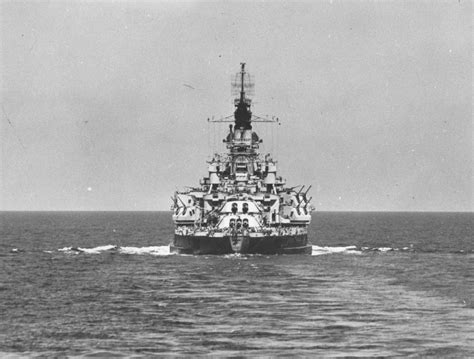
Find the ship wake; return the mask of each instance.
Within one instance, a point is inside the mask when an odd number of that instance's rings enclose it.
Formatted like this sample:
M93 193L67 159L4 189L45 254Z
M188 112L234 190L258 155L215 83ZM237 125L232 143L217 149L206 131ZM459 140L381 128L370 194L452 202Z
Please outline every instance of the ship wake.
M82 253L89 254L99 254L107 252L123 254L138 255L144 255L165 256L170 255L170 249L169 245L163 246L153 246L141 247L125 246L109 245L100 246L91 248L75 247L65 247L57 250L57 251L73 254L78 254Z
M336 246L334 247L330 246L326 246L320 247L322 246L313 245L312 248L312 255L314 256L332 254L338 253L353 254L360 254L363 252L360 250L356 248L358 247L354 246Z
M137 247L132 246L104 245L90 248L82 247L66 247L58 249L57 251L72 254L90 254L113 253L132 255L141 255L164 256L173 255L177 253L170 253L170 245ZM343 254L358 255L367 252L380 252L403 251L412 251L414 248L406 247L402 248L378 247L375 248L351 246L322 246L312 245L312 255L316 256L334 254ZM238 254L233 254L225 256L228 257L242 256ZM52 253L52 251L44 251L48 253ZM241 257L247 257L245 255Z

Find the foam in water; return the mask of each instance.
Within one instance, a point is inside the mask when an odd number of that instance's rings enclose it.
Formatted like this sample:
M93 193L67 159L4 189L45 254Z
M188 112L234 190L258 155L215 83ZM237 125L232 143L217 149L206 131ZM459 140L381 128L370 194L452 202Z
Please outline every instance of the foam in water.
M121 247L119 248L119 252L125 254L147 254L161 256L170 255L170 246L168 245L166 246L160 246L138 247Z
M65 247L57 250L60 251L70 253L78 253L97 254L108 251L115 251L122 254L136 254L141 255L145 254L163 256L171 254L169 246L160 246L138 247L121 247L114 245L106 245L92 248L72 247Z
M314 256L321 255L338 253L355 254L360 254L362 253L359 249L358 251L356 246L348 246L330 247L328 246L322 247L314 245L312 247L312 255Z
M95 254L99 254L107 251L121 253L119 254L140 255L168 256L172 254L169 245L163 246L134 247L130 246L121 247L116 245L105 245L92 248L72 247L65 247L57 250L62 252L80 254L78 253ZM360 249L353 245L351 246L322 246L312 245L312 255L314 256L340 253L345 254L362 254L363 252L370 251L381 252L383 253L393 251L405 251L410 250L413 248L405 247L400 249L388 247L375 247L377 248L361 247ZM224 256L227 258L245 258L248 256L243 256L234 253ZM19 251L16 248L12 251ZM49 253L51 251L43 251Z
M92 248L71 247L66 247L59 249L58 250L58 251L67 252L86 253L91 254L97 254L106 251L114 249L116 249L119 247L112 245L106 245L104 246L100 246Z

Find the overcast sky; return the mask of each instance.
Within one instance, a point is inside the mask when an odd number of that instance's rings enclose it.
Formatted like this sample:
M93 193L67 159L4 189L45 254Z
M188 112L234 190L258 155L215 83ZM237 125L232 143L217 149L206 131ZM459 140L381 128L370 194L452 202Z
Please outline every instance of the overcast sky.
M206 162L219 135L209 129L206 118L230 115L233 111L230 92L230 75L238 71L240 62L246 62L248 71L256 77L254 115L276 115L283 121L278 130L256 126L268 149L276 151L280 173L290 185L313 184L311 193L316 210L473 211L472 34L472 6L470 1L391 1L247 2L35 2L1 1L1 39L0 210L167 210L176 187L195 186L207 170Z

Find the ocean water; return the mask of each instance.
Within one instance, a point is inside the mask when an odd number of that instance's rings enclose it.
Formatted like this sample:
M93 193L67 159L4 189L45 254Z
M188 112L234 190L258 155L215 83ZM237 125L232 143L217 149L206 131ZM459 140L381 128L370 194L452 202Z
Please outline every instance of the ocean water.
M342 357L474 357L474 213L314 213L310 234L314 255L261 256L257 255L195 256L170 254L168 246L173 234L173 225L168 212L2 212L0 216L0 357L95 357L206 356L273 357L277 356Z

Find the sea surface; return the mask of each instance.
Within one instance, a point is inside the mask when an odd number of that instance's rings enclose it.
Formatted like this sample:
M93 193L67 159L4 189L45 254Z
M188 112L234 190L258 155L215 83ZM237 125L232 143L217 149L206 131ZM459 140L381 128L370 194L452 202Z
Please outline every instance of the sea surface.
M314 213L310 231L313 255L289 255L271 256L255 255L195 256L170 254L168 245L172 239L173 227L169 212L0 212L0 357L148 357L152 356L275 357L441 357L466 358L474 356L474 213Z

